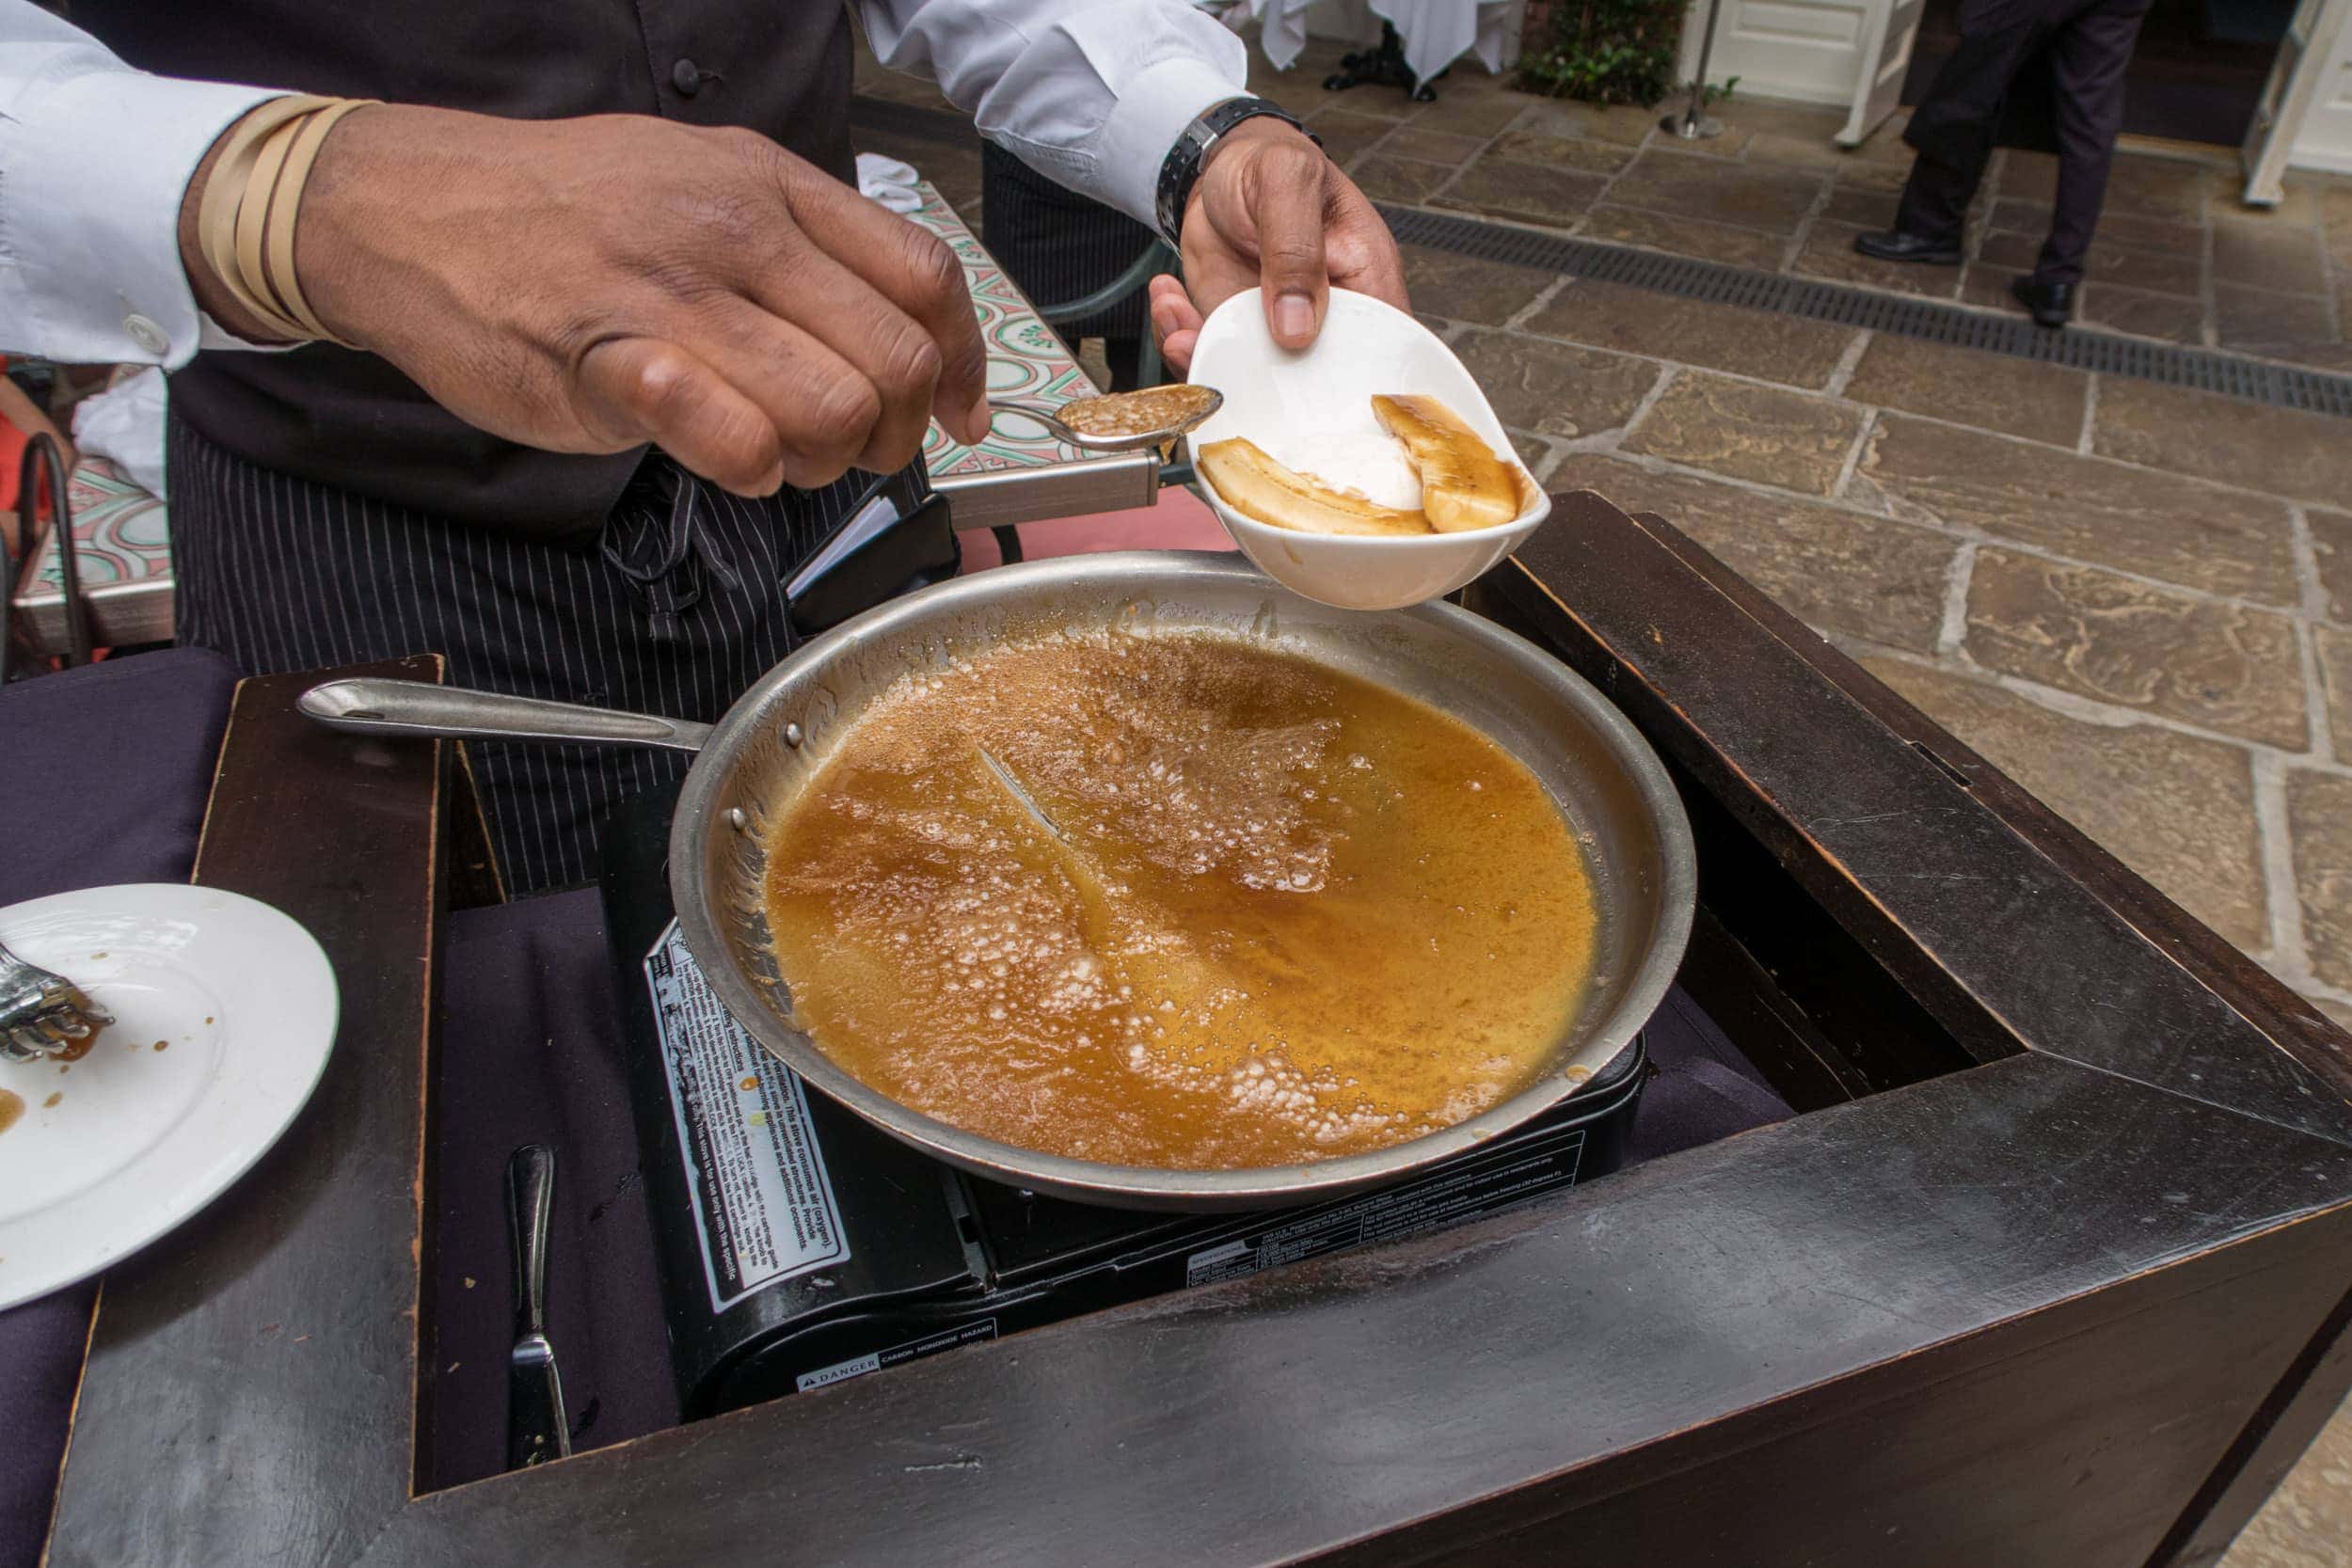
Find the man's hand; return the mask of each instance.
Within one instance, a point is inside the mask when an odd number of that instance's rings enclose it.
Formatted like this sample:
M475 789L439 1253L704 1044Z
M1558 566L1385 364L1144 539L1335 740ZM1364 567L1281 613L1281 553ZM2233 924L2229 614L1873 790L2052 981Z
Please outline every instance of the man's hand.
M452 411L483 429L545 450L608 452L652 441L696 473L744 495L830 483L850 466L889 471L914 459L932 414L961 440L985 433L985 355L960 264L946 245L753 132L691 128L643 116L528 121L385 104L354 111L329 135L307 187L296 237L297 277L313 309L335 334L391 360ZM182 249L204 308L234 332L239 319L192 245L202 172L183 209Z
M1187 283L1162 275L1150 284L1150 314L1164 357L1180 374L1188 369L1195 339L1207 312L1236 293L1262 284L1269 326L1279 344L1304 349L1318 334L1334 283L1407 309L1401 261L1394 240L1370 202L1306 135L1280 119L1263 116L1245 120L1217 141L1193 188L1180 233Z

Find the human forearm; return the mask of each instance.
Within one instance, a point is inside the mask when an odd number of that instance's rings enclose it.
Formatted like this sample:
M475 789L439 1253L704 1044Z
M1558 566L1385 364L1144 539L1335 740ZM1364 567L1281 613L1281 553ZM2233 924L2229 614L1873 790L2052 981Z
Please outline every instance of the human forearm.
M935 76L953 102L974 113L981 130L1047 176L1158 228L1154 192L1163 166L1190 123L1211 106L1246 93L1247 62L1240 40L1184 0L861 0L868 36L885 66ZM1284 345L1304 349L1319 329L1328 288L1336 283L1405 306L1401 261L1389 230L1370 203L1306 135L1282 120L1260 116L1232 126L1211 146L1180 219L1186 279L1158 278L1152 287L1152 323L1172 367L1184 370L1204 312L1241 289L1263 285L1269 325Z
M934 77L950 99L974 116L980 130L1049 177L1149 224L1153 220L1152 191L1161 162L1185 125L1207 106L1246 90L1247 60L1240 40L1183 0L863 0L860 9L877 55L887 67Z

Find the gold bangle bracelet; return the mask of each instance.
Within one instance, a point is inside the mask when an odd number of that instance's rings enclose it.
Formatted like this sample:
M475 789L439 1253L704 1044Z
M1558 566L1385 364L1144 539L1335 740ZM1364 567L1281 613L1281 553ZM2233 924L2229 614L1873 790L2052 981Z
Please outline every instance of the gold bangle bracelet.
M330 130L345 116L373 101L345 99L315 112L303 119L277 179L277 188L269 207L269 227L263 256L263 277L291 316L317 339L340 341L319 318L300 286L295 262L296 231L301 200L313 165Z
M245 281L236 263L236 223L262 143L280 126L333 101L297 96L270 101L254 109L229 130L207 182L199 209L199 250L217 281L244 309L266 325L274 336L295 339L302 335L283 314L264 303Z
M270 205L277 195L280 171L306 116L294 118L276 127L257 147L236 213L234 261L237 279L266 307L265 317L275 328L293 327L292 337L306 338L311 335L286 308L281 296L271 285L262 265Z
M297 280L295 247L300 206L305 185L329 130L350 111L377 101L295 96L264 103L231 128L210 174L198 214L199 251L229 294L277 341L338 341L311 309Z

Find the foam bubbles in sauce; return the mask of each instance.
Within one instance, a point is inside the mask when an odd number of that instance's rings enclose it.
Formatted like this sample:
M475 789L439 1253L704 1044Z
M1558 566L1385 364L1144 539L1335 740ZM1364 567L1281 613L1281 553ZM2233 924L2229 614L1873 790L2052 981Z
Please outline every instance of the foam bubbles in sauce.
M770 839L770 922L801 1022L826 1054L865 1084L959 1128L1029 1148L1108 1163L1186 1169L1263 1167L1371 1150L1462 1120L1531 1085L1581 997L1591 970L1595 912L1587 873L1566 822L1527 768L1466 724L1353 677L1237 637L1099 632L1026 640L900 681L850 729ZM982 756L983 747L1060 832L1048 832Z

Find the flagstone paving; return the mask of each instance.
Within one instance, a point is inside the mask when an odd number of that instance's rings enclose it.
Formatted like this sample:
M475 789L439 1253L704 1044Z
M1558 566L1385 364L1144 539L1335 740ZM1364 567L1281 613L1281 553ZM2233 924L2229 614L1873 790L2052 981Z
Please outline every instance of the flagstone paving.
M1437 104L1412 105L1393 87L1324 93L1319 82L1336 61L1337 47L1317 39L1291 72L1277 74L1252 51L1252 86L1307 117L1331 151L1378 199L1459 212L1718 261L1934 297L2014 314L2007 281L2031 266L2046 230L2056 160L2012 150L1996 154L1972 213L1964 267L1925 268L1870 261L1851 248L1856 232L1889 226L1910 159L1900 112L1854 150L1835 146L1843 110L1733 97L1711 111L1726 129L1715 139L1686 142L1659 129L1660 111L1533 99L1467 65L1444 80ZM2233 350L2322 369L2352 372L2352 179L2295 172L2280 205L2256 210L2240 201L2233 152L2126 150L2118 156L2083 294L2083 319L2109 331Z

